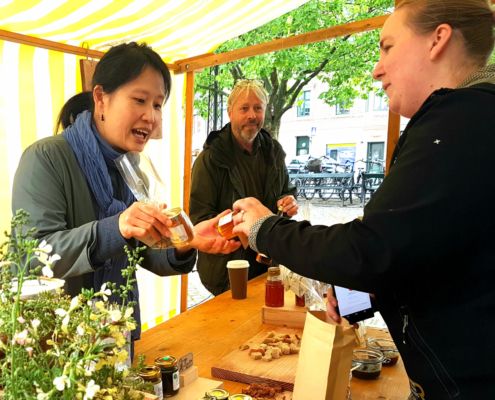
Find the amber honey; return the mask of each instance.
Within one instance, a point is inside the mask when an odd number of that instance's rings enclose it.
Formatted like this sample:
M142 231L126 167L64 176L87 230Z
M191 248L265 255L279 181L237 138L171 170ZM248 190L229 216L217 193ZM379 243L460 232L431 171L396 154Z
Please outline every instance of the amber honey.
M233 232L234 224L233 220L233 216L238 212L234 211L220 218L219 223L218 221L217 229L221 236L228 240L232 239L238 236L237 235L237 234Z

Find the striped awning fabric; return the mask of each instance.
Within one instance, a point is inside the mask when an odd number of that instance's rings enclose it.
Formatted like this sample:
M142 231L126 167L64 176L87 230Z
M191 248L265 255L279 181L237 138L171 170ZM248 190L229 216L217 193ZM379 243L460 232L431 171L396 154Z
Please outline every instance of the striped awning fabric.
M152 46L167 62L171 62L210 52L223 42L255 28L305 3L308 0L0 0L0 29L66 44L87 47L94 50L106 51L111 45L131 41L145 42Z

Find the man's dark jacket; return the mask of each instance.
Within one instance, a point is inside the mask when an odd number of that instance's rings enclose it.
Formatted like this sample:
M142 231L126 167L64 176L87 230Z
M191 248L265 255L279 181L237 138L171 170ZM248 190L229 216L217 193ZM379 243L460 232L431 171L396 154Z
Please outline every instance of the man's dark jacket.
M397 145L392 166L382 184L365 208L363 220L326 227L272 217L262 224L256 242L259 250L273 257L296 272L315 279L351 288L375 293L377 304L399 349L417 398L430 400L457 399L495 399L495 221L492 201L495 197L495 180L493 176L495 153L495 84L485 83L461 89L442 89L433 93L409 122Z
M214 131L209 134L203 148L193 166L190 202L190 217L194 224L213 217L227 209L231 209L234 202L247 196L244 190L243 177L238 169L234 155L236 143L232 133L230 122L219 131ZM267 170L263 193L263 197L258 199L273 212L277 211L276 201L286 195L295 195L295 188L289 185L289 179L285 163L285 154L280 144L272 138L268 132L262 129L257 136L255 146L259 143L259 149L263 154ZM238 259L247 259L250 263L250 279L266 270L266 266L256 263L255 258L256 254L249 248L245 250L241 247L238 251L228 255L216 255L199 253L197 264L200 277L202 282L209 291L216 295L221 293L229 288L226 265L229 260Z

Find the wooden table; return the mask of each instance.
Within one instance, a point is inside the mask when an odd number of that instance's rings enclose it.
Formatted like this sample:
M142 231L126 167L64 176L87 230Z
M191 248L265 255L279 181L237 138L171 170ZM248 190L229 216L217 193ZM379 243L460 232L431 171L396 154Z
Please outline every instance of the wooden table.
M211 377L211 366L240 345L267 327L261 320L261 309L264 303L264 285L266 278L264 275L249 281L247 298L242 300L232 300L230 290L143 333L141 339L135 343L135 355L144 354L146 358L146 363L152 364L155 358L165 355L181 356L192 351L194 355L194 363L198 368L200 377L216 379ZM394 367L384 367L378 380L366 381L353 378L351 382L352 400L386 399L395 400L406 400L409 392L408 382L401 359ZM240 392L246 384L230 381L224 381L224 388L232 393ZM374 332L368 328L368 334L383 336L383 332Z

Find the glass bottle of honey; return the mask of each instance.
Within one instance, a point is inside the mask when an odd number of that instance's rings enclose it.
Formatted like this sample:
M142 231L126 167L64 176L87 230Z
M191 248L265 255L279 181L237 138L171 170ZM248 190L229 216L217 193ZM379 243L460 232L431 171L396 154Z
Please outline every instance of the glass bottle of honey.
M269 267L268 270L267 280L265 284L265 305L271 307L280 307L284 306L284 287L281 278L280 271L280 267L276 266L277 267Z

